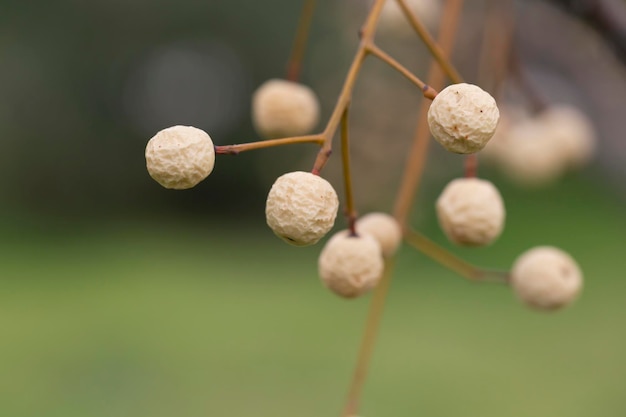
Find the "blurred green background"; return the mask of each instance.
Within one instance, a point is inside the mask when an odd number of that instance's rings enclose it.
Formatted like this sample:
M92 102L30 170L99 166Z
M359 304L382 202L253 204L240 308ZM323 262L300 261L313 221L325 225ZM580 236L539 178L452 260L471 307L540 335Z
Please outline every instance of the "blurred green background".
M260 81L283 74L300 6L299 2L203 1L73 1L0 2L0 350L0 417L227 416L337 416L343 405L370 297L346 302L325 291L317 279L316 260L320 247L292 248L278 240L264 224L263 202L273 178L284 171L309 167L315 150L290 148L217 159L215 172L193 191L177 192L162 189L146 174L143 152L147 139L158 130L175 123L189 123L207 129L218 144L257 140L249 121L249 96ZM585 290L576 305L555 314L543 314L524 309L505 286L468 283L407 247L401 250L363 403L362 416L623 417L626 413L626 302L625 261L626 225L623 189L609 184L624 182L604 167L615 162L600 158L587 170L567 176L557 186L541 190L515 189L495 172L484 171L500 188L507 205L507 229L494 247L472 250L452 248L438 229L432 204L444 184L461 170L460 159L434 150L414 216L418 228L466 259L488 267L507 268L520 252L537 244L560 245L574 256L585 272ZM366 11L358 2L321 1L304 78L319 88L325 114L329 112L354 49L357 23ZM410 135L397 140L385 137L385 145L370 141L354 150L355 162L398 149L379 170L365 165L375 181L391 171L390 178L359 186L361 207L389 210L399 166ZM618 135L596 120L604 145L609 146ZM398 123L391 116L375 109L380 130ZM354 114L354 125L372 123Z

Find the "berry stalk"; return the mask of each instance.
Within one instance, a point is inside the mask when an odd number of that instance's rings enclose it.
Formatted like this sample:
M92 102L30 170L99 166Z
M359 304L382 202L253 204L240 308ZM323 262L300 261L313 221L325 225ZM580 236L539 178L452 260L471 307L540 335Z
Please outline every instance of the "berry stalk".
M508 279L508 272L489 270L475 266L456 256L418 232L413 230L407 229L404 234L405 241L416 249L448 269L452 270L464 278L471 281L493 282L506 283Z
M273 147L293 144L310 143L321 145L324 141L324 138L320 135L306 135L308 136L292 137L266 140L239 144L215 146L215 154L236 155L241 152L260 149Z
M296 82L299 80L306 47L310 32L311 23L313 18L316 5L316 0L304 0L303 6L298 24L293 46L287 67L287 74L286 79L290 81Z
M355 208L353 195L352 180L350 165L349 123L349 105L343 113L341 121L341 143L342 163L346 201L346 214L348 221L348 226L351 236L356 236L355 224L357 215Z
M394 215L402 227L405 228L412 205L419 186L424 169L430 141L430 132L427 121L429 102L423 101L420 106L417 125L413 141L413 145L410 151L395 202ZM451 53L463 3L463 0L448 0L445 7L440 24L441 30L438 41L444 60L447 61ZM444 75L438 61L432 61L426 83L438 90L444 85ZM410 15L419 23L417 17L412 14ZM399 2L405 6L404 1Z
M447 76L456 84L463 82L462 78L449 59L449 55L445 50L442 43L435 40L424 25L407 4L406 0L396 0L406 17L409 23L426 46L435 60L441 67ZM460 15L463 4L463 0L448 0L446 3L446 8L444 12L440 27L443 32L447 30L456 30L456 24L450 26L445 23L446 16Z

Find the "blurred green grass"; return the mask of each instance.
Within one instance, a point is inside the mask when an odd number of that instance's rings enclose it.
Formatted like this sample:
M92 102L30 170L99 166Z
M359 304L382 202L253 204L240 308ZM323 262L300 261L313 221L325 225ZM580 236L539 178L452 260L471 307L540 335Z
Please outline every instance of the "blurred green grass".
M181 225L154 221L112 222L98 226L42 228L24 219L2 223L0 283L0 416L24 417L201 416L337 416L349 381L369 299L346 302L327 293L319 284L315 266L319 247L296 249L283 244L264 227L262 217L244 225L230 220ZM572 180L559 189L528 193L504 188L509 214L506 233L493 248L453 251L477 263L506 268L520 251L537 244L556 244L572 253L584 269L587 284L582 298L572 307L557 314L542 314L524 309L503 285L471 285L406 247L401 251L364 399L362 416L412 416L619 417L626 415L626 307L624 210L592 182ZM422 229L439 241L445 241L432 220L432 207L425 204Z

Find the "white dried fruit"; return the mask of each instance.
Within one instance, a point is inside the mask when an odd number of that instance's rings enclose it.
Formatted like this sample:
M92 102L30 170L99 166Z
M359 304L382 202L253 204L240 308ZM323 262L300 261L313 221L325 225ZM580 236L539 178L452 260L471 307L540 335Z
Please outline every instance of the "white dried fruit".
M259 134L268 138L298 136L310 133L318 123L319 117L319 104L316 94L308 87L298 83L280 79L271 79L262 84L255 92L252 99L252 117L255 128Z
M439 223L448 238L456 244L470 246L480 246L492 243L502 232L505 219L505 208L501 195L495 186L489 181L476 178L458 178L448 184L436 202L436 207Z
M189 126L173 126L160 131L148 141L145 151L147 169L151 177L165 188L174 189L185 189L192 188L208 176L213 171L215 160L215 154L214 145L209 135L201 129Z
M428 123L433 137L449 151L462 154L474 153L482 149L495 133L499 118L499 111L494 98L479 87L471 84L461 83L448 86L439 93L432 102L428 112Z
M555 105L550 107L538 116L540 121L546 129L545 138L555 142L559 149L559 154L564 158L566 167L579 168L588 162L592 157L595 150L596 139L592 123L586 115L575 107L564 105Z
M373 212L365 215L359 218L355 224L357 233L369 234L377 240L381 247L383 255L386 259L394 255L397 250L402 240L402 231L400 226L393 216L380 212Z
M533 248L525 252L517 258L511 270L510 283L515 293L523 302L532 307L544 310L553 310L564 306L575 300L582 288L583 280L582 273L578 265L570 255L560 249L549 246L542 246Z
M536 187L547 186L553 183L563 175L566 165L558 143L551 139L546 133L545 125L536 119L529 119L517 124L509 130L506 140L506 147L500 155L500 166L504 174L508 176L511 180L519 185L529 187Z
M388 33L392 35L405 37L410 36L414 36L415 33L405 16L402 10L395 0L386 1L380 16L378 29L383 33ZM441 5L439 0L407 0L408 6L425 26L432 28L436 27L441 11Z
M312 245L321 239L333 226L337 214L339 202L336 192L330 183L319 176L307 172L297 171L282 175L275 181L268 195L266 203L266 220L268 225L274 232L278 236L289 243L298 246Z
M363 294L375 287L382 277L384 266L381 248L377 240L372 236L365 234L354 236L350 235L349 231L345 230L335 234L328 240L320 254L318 261L318 267L319 275L324 285L339 296L347 298L353 298Z

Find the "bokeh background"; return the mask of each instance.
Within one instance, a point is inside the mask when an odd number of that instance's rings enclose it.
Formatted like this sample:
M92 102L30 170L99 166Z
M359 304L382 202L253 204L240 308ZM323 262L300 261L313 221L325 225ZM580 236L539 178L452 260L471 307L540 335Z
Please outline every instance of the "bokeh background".
M250 95L265 79L283 76L302 3L290 1L205 0L0 1L0 416L39 417L180 416L338 416L351 374L369 298L346 302L323 290L317 277L316 260L320 247L294 248L281 243L264 224L264 199L274 178L283 172L310 167L317 151L309 145L219 157L212 175L192 191L168 191L152 181L145 170L144 145L155 132L172 124L190 124L207 130L218 145L258 140L250 121ZM568 310L548 315L526 310L504 286L469 284L409 248L402 248L361 412L365 417L388 416L624 416L626 412L626 293L624 253L626 246L623 116L626 100L625 66L595 31L544 1L517 2L518 48L529 76L551 102L568 102L586 111L597 129L600 146L592 165L544 189L519 189L489 167L480 172L499 186L508 208L507 231L493 247L470 250L450 247L436 224L433 203L444 184L462 173L462 159L433 147L413 217L414 225L467 260L489 267L508 268L517 255L532 245L550 244L566 248L582 266L586 280L583 297ZM420 101L419 91L374 59L366 64L355 92L352 120L356 195L360 211L390 210ZM367 1L319 1L302 79L321 95L323 120L330 112L357 44L357 28L367 12ZM454 60L470 81L476 80L484 2L467 2ZM425 74L429 59L417 39L382 32L379 43L418 74ZM341 192L338 158L330 160L326 175Z

